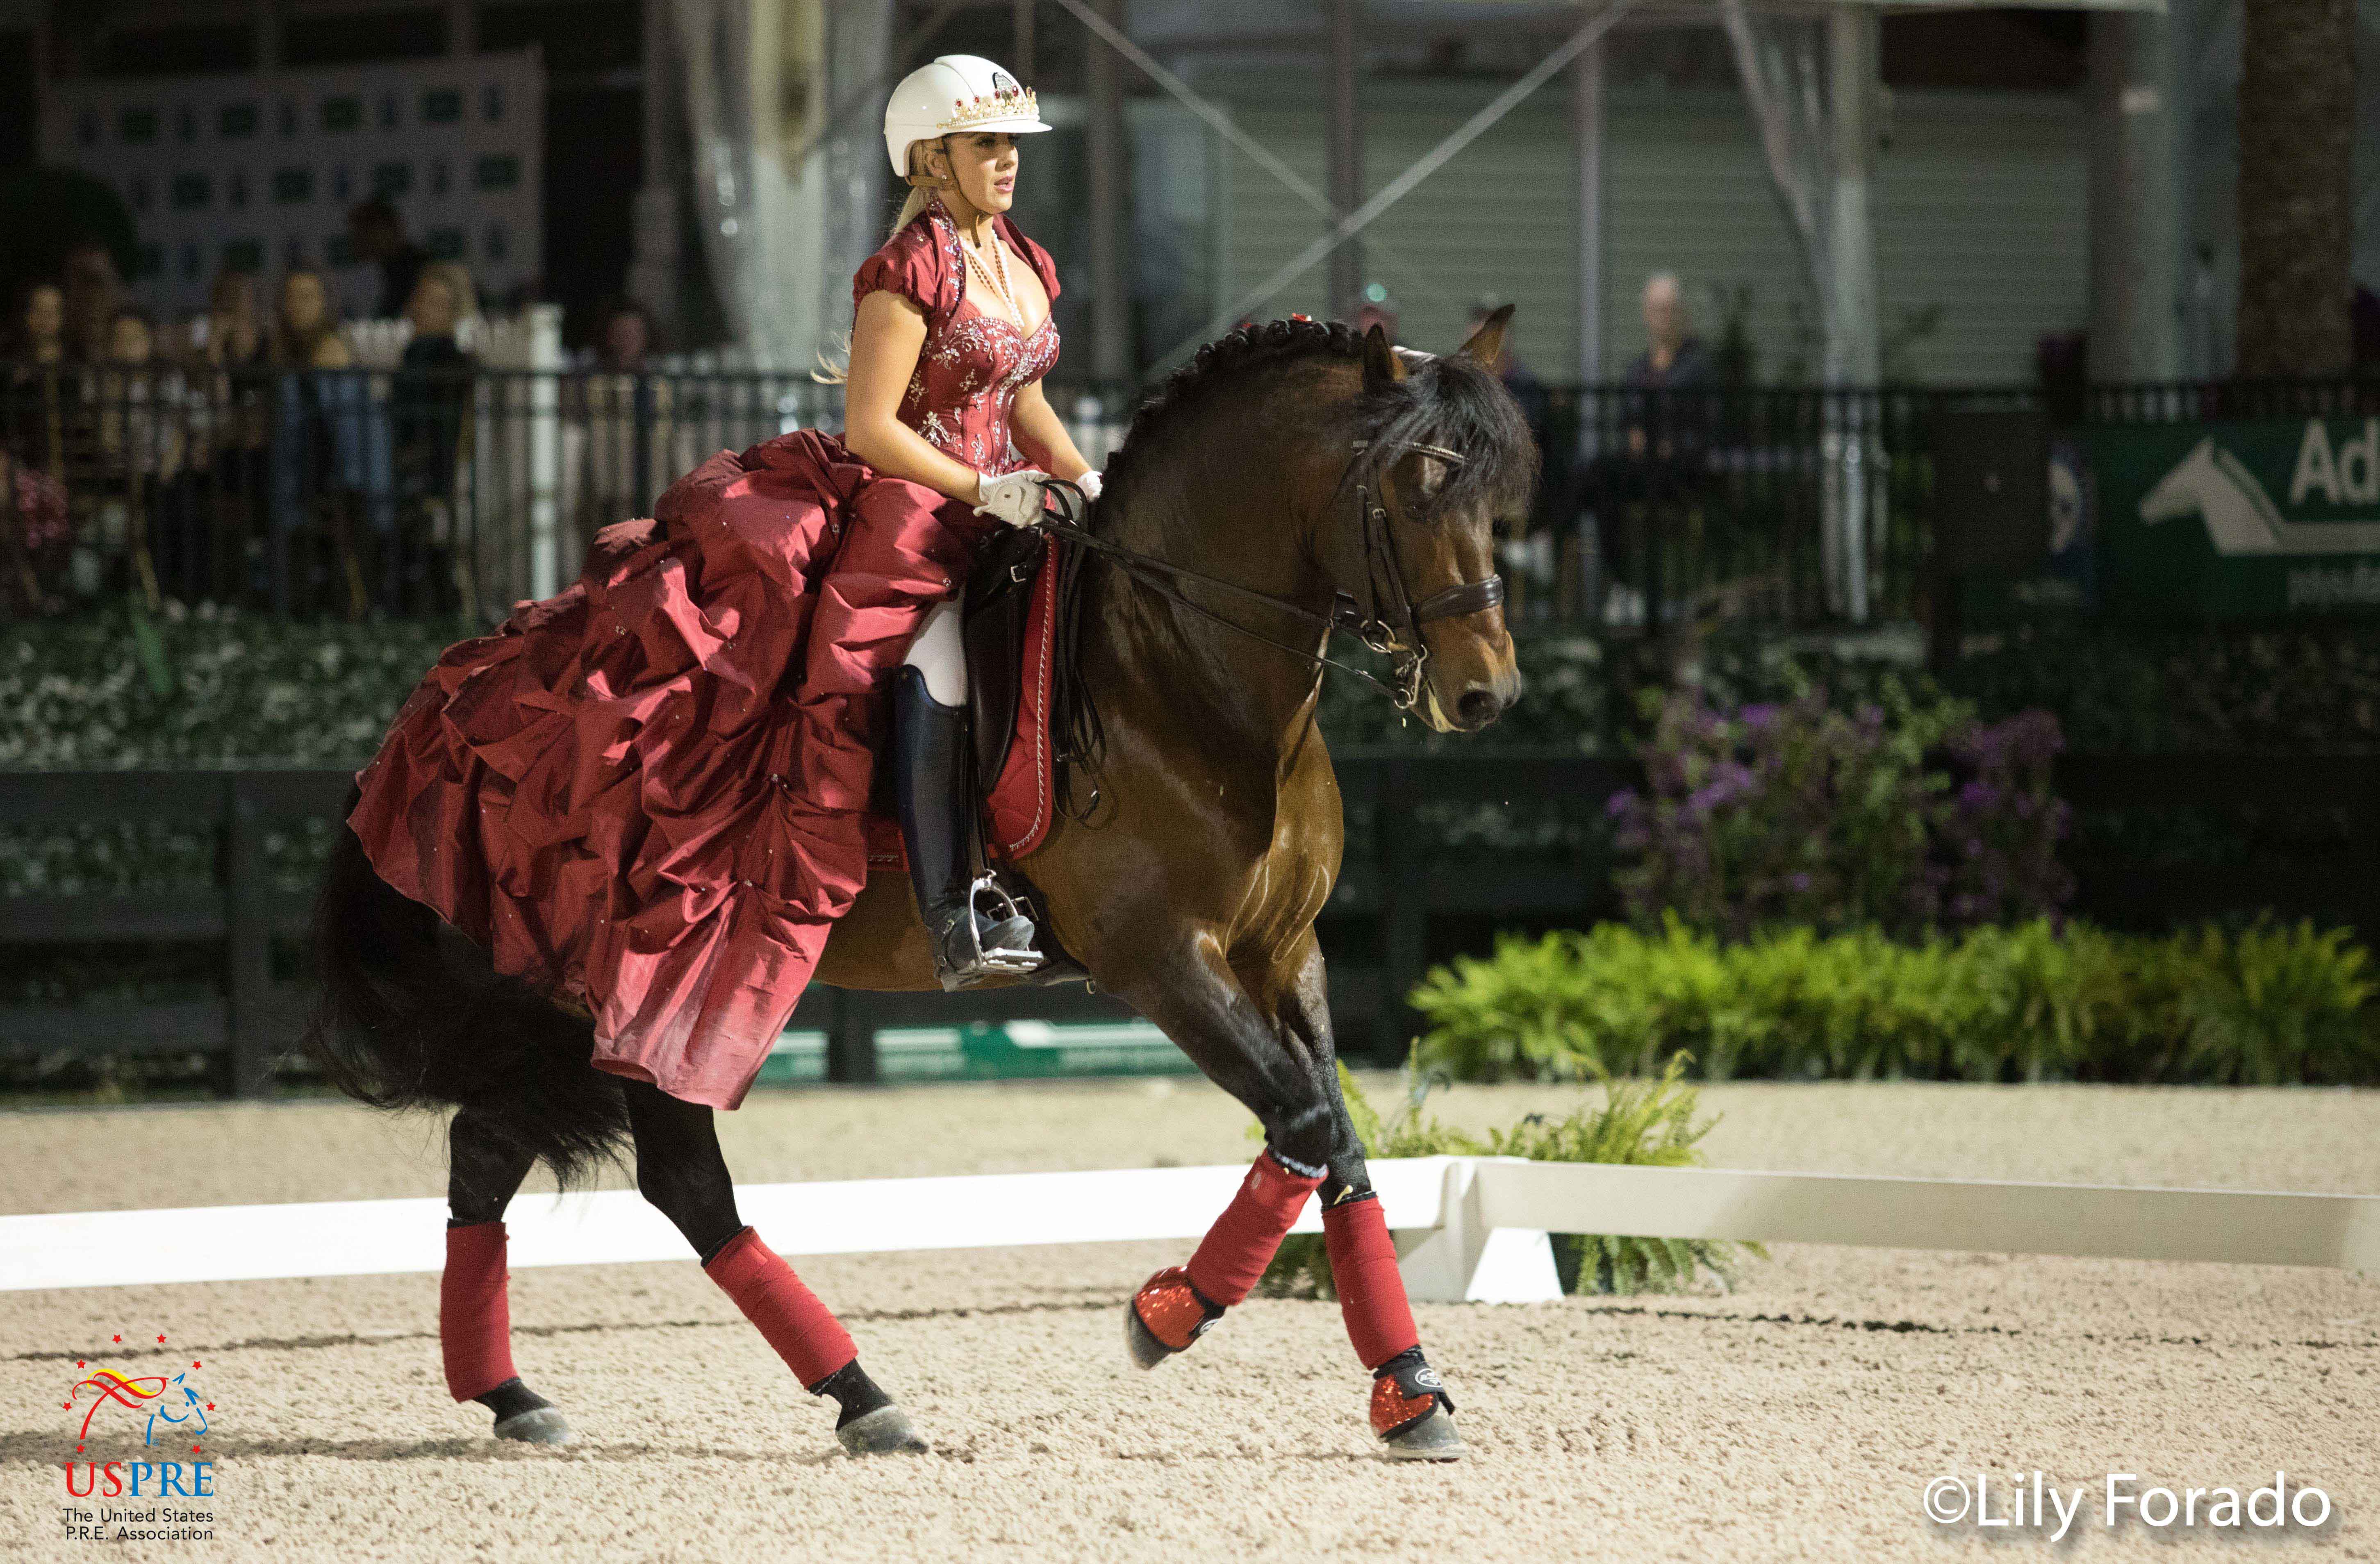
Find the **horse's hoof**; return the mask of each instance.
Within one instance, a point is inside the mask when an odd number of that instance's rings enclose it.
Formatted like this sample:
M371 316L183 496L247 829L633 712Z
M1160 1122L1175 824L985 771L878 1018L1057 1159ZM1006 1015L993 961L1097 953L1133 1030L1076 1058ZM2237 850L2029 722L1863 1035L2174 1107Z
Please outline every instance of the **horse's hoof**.
M1382 1437L1385 1456L1389 1459L1443 1461L1455 1461L1465 1452L1451 1415L1440 1405L1415 1422Z
M905 1410L896 1404L889 1404L864 1414L836 1428L836 1436L844 1449L854 1457L892 1453L926 1453L931 1449L922 1436L918 1434Z
M525 1410L496 1421L493 1426L494 1437L543 1445L562 1445L571 1441L571 1431L561 1410L550 1405Z
M1168 1267L1151 1276L1126 1303L1125 1335L1128 1351L1135 1365L1145 1370L1186 1349L1220 1318L1223 1310L1206 1302L1180 1267Z
M1135 1366L1144 1370L1151 1369L1176 1351L1158 1340L1142 1320L1135 1306L1128 1301L1126 1309L1124 1327L1127 1350Z

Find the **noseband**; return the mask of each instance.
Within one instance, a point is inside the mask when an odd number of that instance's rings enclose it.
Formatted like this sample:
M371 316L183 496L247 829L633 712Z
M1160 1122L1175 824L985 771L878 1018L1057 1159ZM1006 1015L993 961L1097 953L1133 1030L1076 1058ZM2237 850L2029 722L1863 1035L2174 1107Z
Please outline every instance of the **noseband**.
M1077 485L1052 478L1050 487L1069 492L1075 519L1044 518L1041 527L1107 557L1141 586L1238 634L1295 655L1316 665L1350 673L1384 691L1400 712L1412 709L1420 698L1429 653L1420 631L1425 624L1484 612L1502 604L1506 591L1500 574L1450 587L1415 602L1405 586L1389 514L1366 484L1356 484L1355 494L1370 606L1368 612L1346 591L1336 592L1331 612L1320 615L1288 599L1266 593L1126 548L1099 537L1078 525L1088 507ZM1187 598L1176 584L1184 580L1266 605L1332 631L1352 633L1374 652L1391 658L1391 682L1384 682L1369 672L1242 625ZM1467 458L1459 451L1416 442L1398 442L1395 446L1459 466ZM1360 455L1369 443L1356 440L1352 450Z

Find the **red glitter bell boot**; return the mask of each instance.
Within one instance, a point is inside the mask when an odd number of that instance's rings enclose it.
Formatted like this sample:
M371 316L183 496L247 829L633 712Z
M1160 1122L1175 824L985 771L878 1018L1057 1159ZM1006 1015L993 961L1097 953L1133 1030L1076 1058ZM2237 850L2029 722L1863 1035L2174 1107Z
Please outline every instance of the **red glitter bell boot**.
M1270 1263L1281 1241L1321 1179L1291 1171L1267 1151L1257 1159L1232 1199L1185 1267L1165 1268L1150 1278L1135 1295L1126 1314L1127 1342L1135 1362L1146 1367L1186 1348L1229 1307L1244 1300Z

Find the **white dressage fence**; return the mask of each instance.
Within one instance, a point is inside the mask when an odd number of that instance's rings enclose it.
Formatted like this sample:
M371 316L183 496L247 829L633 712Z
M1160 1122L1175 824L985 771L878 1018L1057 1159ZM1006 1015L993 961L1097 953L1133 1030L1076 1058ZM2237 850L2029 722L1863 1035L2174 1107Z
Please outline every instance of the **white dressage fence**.
M1377 1161L1370 1164L1410 1294L1418 1302L1536 1302L1558 1297L1549 1231L2338 1267L2380 1275L2380 1196L1961 1181L1568 1163L1455 1157ZM739 1212L787 1256L1201 1238L1245 1177L1245 1166L773 1183L738 1187ZM438 1271L443 1265L445 1201L430 1198L0 1216L0 1291ZM685 1260L692 1256L677 1230L634 1191L518 1197L506 1214L511 1267ZM1310 1202L1294 1231L1319 1231L1319 1206Z

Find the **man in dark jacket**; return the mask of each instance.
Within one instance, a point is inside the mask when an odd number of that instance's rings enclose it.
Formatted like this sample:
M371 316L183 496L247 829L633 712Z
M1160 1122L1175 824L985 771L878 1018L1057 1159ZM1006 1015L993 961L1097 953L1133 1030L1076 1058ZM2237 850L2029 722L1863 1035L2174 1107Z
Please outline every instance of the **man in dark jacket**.
M1648 277L1641 298L1648 346L1628 364L1617 406L1617 442L1607 439L1582 470L1577 501L1596 515L1601 576L1615 588L1609 611L1625 621L1643 612L1643 598L1624 583L1624 575L1643 575L1647 562L1636 556L1654 544L1653 531L1664 524L1666 511L1694 495L1704 475L1703 455L1714 418L1713 394L1718 385L1715 361L1706 345L1689 331L1680 282L1675 274L1662 271ZM1627 538L1622 515L1637 503L1644 503L1645 527L1641 540Z
M427 251L406 237L402 217L387 200L376 197L357 204L347 215L350 243L358 258L378 264L382 286L373 317L392 320L406 311L424 266L431 260Z

